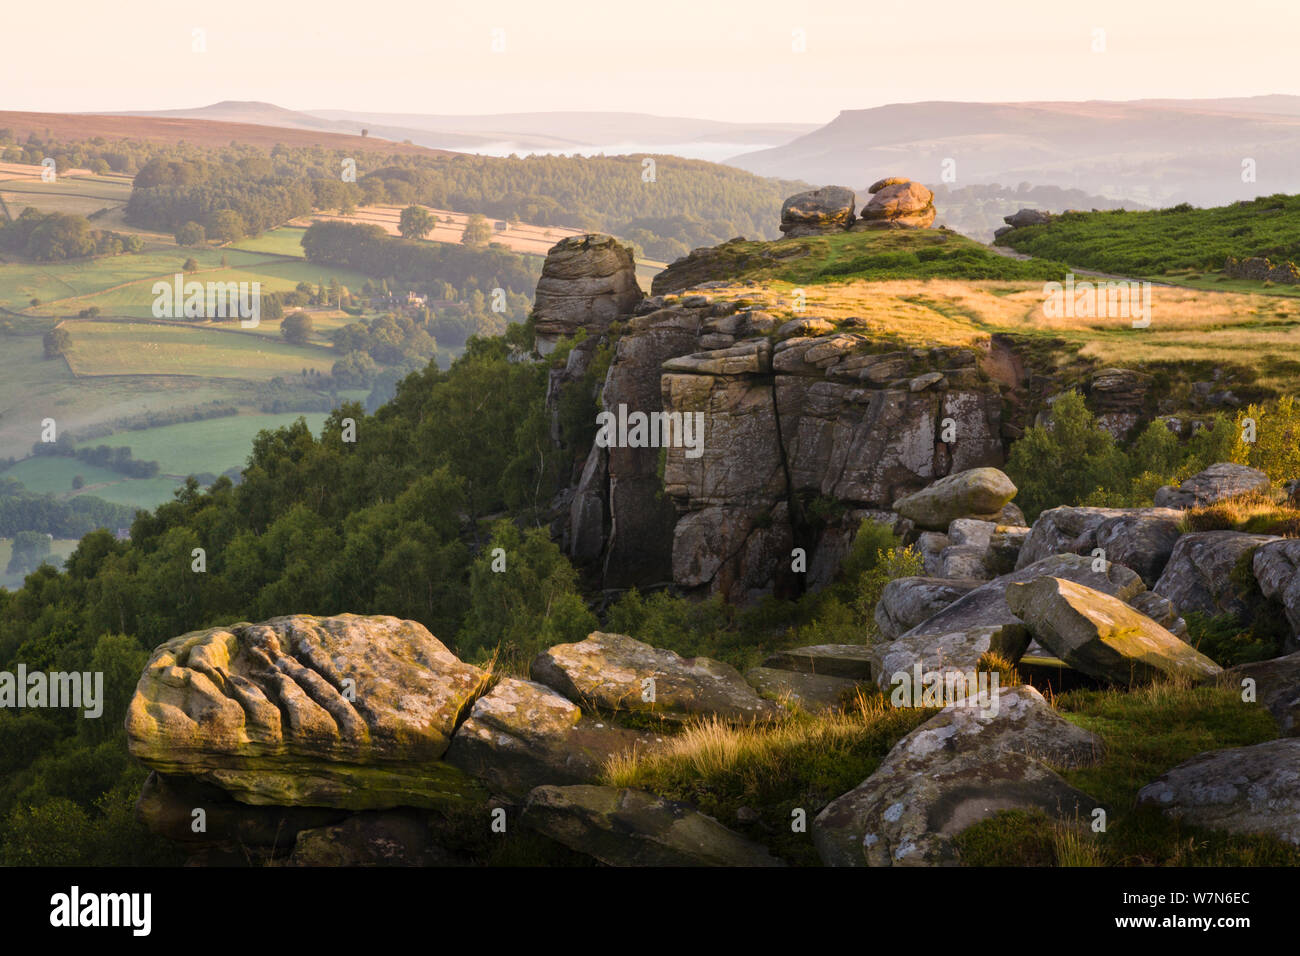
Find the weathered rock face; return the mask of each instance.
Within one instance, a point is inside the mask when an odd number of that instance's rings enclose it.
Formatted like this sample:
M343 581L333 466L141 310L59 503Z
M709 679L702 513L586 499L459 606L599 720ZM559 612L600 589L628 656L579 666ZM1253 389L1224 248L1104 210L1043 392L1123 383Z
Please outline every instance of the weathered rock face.
M627 730L582 715L580 708L549 687L529 681L505 678L489 693L479 698L454 737L445 759L482 782L492 794L521 802L533 788L545 784L594 783L609 757L634 750L645 752L658 743L654 735Z
M973 824L1008 809L1039 809L1053 816L1090 815L1096 801L1065 783L1044 761L1063 768L1091 765L1105 751L1101 739L1059 717L1032 687L1000 688L995 707L950 706L899 741L872 775L855 789L831 802L815 819L811 832L824 864L838 866L942 865L959 862L952 839Z
M1264 597L1278 601L1284 607L1287 620L1291 629L1291 646L1295 646L1300 638L1300 540L1294 539L1267 542L1259 547L1252 560L1253 573Z
M932 577L905 577L892 580L885 587L873 613L880 635L887 640L892 640L927 620L982 584L981 580L969 579L964 580Z
M782 205L780 230L788 238L844 231L853 222L856 197L852 190L839 186L827 186L819 189L797 194L786 199Z
M873 184L868 190L872 197L860 212L860 220L852 227L856 229L883 228L925 228L932 225L936 216L932 192L921 184L899 177L889 177Z
M778 866L783 864L767 850L728 829L714 819L682 804L642 791L593 786L541 787L531 792L521 818L523 824L564 845L613 866Z
M409 810L389 810L358 813L339 823L299 832L286 865L310 867L436 867L464 864L438 842L439 834L430 826L427 814Z
M1225 531L1187 533L1179 538L1164 571L1153 590L1171 600L1183 614L1194 611L1214 616L1226 613L1244 615L1249 611L1233 573L1237 566L1252 550L1281 539L1274 536Z
M1290 737L1245 747L1217 750L1202 754L1174 768L1140 790L1138 804L1158 807L1167 815L1196 826L1244 834L1266 834L1300 845L1300 738Z
M779 710L774 703L761 699L733 666L701 657L683 658L668 650L655 648L624 635L595 632L582 642L556 645L540 654L531 665L531 677L576 701L585 701L607 710L654 714L670 720L683 720L695 715L717 715L727 718L749 720L774 716Z
M850 702L857 691L863 686L863 682L842 677L765 667L753 667L746 672L745 678L764 699L812 712L838 709Z
M1069 553L1089 555L1098 547L1104 550L1106 559L1137 571L1149 587L1153 586L1164 568L1180 534L1181 510L1166 508L1122 509L1063 506L1042 512L1035 522L1018 558L1018 566L1023 567L1052 554Z
M460 802L478 793L468 778L439 759L447 748L458 716L482 687L486 674L459 660L420 624L389 617L340 616L323 618L295 616L188 633L158 646L139 682L125 720L131 754L159 773L189 775L217 785L243 802L364 809L397 806L437 807Z
M1283 735L1300 736L1300 651L1280 658L1238 665L1225 671L1222 680L1225 686L1244 691L1246 680L1253 681L1256 701L1269 709L1276 720Z
M1068 665L1087 675L1122 684L1162 677L1183 677L1200 682L1220 673L1219 666L1149 618L1118 599L1079 584L1050 576L1010 585L1005 596L1010 609L1025 622L1034 638Z
M1154 504L1158 507L1164 507L1185 509L1209 504L1238 495L1268 491L1271 482L1264 472L1242 465L1227 463L1218 463L1187 479L1177 488L1166 486L1158 490L1154 497Z
M1090 404L1097 415L1099 425L1118 439L1124 439L1141 419L1152 382L1151 377L1130 369L1116 368L1104 368L1093 373L1089 391Z
M641 445L630 441L591 452L579 483L563 502L568 518L556 531L572 557L590 566L600 564L604 587L646 586L670 581L684 590L746 603L772 591L790 596L829 581L864 519L897 523L886 510L899 497L950 473L1002 463L1001 398L995 386L976 375L974 352L953 347L877 353L872 338L812 317L798 318L765 337L775 323L743 300L719 301L692 295L627 320L601 395L602 407L613 415L664 413L667 421L700 431L663 445L661 427ZM815 523L805 511L807 501L829 497L844 506L839 519ZM943 443L941 422L953 418L961 441ZM910 384L941 368L939 379L916 391ZM807 561L799 570L793 568L792 549L802 548Z
M829 644L807 646L775 652L765 660L763 666L767 668L849 679L855 681L869 680L871 676L871 656L866 645Z
M894 510L920 527L932 530L945 530L957 519L970 517L991 518L997 515L1016 493L1016 487L1004 473L993 467L981 467L950 474L918 492L906 496L893 503Z
M960 629L935 633L927 632L905 635L891 642L871 646L874 656L872 667L878 687L888 694L892 687L914 683L916 674L923 680L931 678L942 681L952 674L954 678L977 672L980 659L990 652L1012 662L1019 660L1029 644L1021 633L992 626L968 625Z
M630 313L643 296L636 279L634 261L630 250L608 235L589 234L564 238L549 250L536 291L533 313L539 350L547 353L561 337L576 334L581 328L591 332L603 332L617 316Z

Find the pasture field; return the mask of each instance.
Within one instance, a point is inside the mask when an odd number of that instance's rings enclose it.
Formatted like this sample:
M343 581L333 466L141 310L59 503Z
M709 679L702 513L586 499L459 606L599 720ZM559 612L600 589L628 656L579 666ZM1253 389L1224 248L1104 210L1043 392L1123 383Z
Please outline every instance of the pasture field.
M0 587L12 590L18 589L23 583L23 575L10 575L5 573L12 556L12 539L0 538ZM57 567L61 567L63 563L76 548L80 541L73 539L53 539L51 543L51 551L46 560Z
M18 164L0 164L11 170L18 168L31 172L6 173L0 168L0 194L13 217L19 216L25 208L34 208L42 212L55 212L86 216L104 209L117 209L123 207L129 198L131 190L131 179L123 177L97 176L81 170L84 175L72 176L66 173L60 175L55 182L47 183L40 180L41 166L22 166Z
M285 256L301 259L306 257L301 245L301 239L306 230L302 227L284 226L266 232L257 237L246 238L231 244L228 248L259 253Z
M50 263L22 263L12 262L0 264L0 307L37 315L68 315L97 302L85 301L97 295L119 292L130 283L140 285L121 296L126 301L142 300L146 316L152 301L151 287L154 281L177 274L187 258L194 257L202 270L220 271L223 249L183 250L173 248L171 252L154 251L121 256ZM266 258L255 253L226 250L230 268L241 268ZM35 307L29 305L32 298L39 298L42 305ZM200 273L195 276L203 280L207 277Z
M337 356L327 349L292 345L257 334L160 322L70 320L64 324L72 337L67 356L69 366L77 376L138 375L185 375L205 378L270 381L273 377L299 375L303 367L328 374Z
M19 461L0 475L20 481L28 491L68 498L87 495L117 504L150 509L171 499L175 490L181 486L181 481L174 477L158 476L146 479L135 479L67 457L39 456ZM86 482L83 488L75 491L72 486L73 478L80 474ZM95 440L87 444L100 444Z
M181 475L204 473L218 474L230 468L245 465L255 436L264 429L275 429L292 424L300 417L304 418L313 434L319 434L327 416L323 413L286 413L282 414L244 414L131 431L124 431L86 442L90 445L128 446L136 460L158 460L164 474Z

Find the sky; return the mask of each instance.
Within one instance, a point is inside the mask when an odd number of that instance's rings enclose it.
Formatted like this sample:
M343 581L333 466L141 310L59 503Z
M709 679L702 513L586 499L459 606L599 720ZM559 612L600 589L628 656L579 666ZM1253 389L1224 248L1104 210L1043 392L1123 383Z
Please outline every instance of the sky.
M1008 101L1211 97L1300 92L1295 50L1300 39L1300 3L1295 0L1095 0L1086 4L1052 0L937 0L885 5L858 0L621 0L611 3L522 0L369 0L226 0L182 5L171 0L134 0L127 4L66 0L57 4L14 3L5 12L6 49L0 59L0 109L66 112L188 108L225 100L261 100L288 108L463 114L565 110L612 110L749 122L827 122L842 110L927 100Z

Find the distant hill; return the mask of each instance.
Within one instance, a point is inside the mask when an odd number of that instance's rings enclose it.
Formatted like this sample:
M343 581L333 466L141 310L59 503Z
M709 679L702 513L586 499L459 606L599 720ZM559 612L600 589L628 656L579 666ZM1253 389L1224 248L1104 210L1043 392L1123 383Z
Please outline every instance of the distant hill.
M1270 193L1300 191L1300 167L1293 160L1300 151L1300 96L1267 96L1238 99L998 103L924 102L845 111L828 124L785 145L736 155L726 161L756 173L860 189L881 176L902 173L924 182L940 181L945 159L955 161L956 185L983 183L1053 185L1150 205L1223 203ZM1257 182L1242 182L1242 162L1254 159Z
M427 155L445 152L383 139L325 129L269 125L252 121L238 122L200 117L0 111L0 130L8 129L20 143L33 133L39 138L70 142L102 137L108 140L134 140L171 143L183 141L196 146L228 146L232 141L262 147L270 147L278 144L301 147L314 146L355 151Z
M513 152L669 152L689 158L718 159L742 147L778 145L817 129L815 124L745 124L634 113L568 111L479 115L376 113L344 110L293 111L268 103L249 101L224 101L204 107L163 111L125 111L121 115L247 123L355 135L365 128L370 136L436 148L503 155Z

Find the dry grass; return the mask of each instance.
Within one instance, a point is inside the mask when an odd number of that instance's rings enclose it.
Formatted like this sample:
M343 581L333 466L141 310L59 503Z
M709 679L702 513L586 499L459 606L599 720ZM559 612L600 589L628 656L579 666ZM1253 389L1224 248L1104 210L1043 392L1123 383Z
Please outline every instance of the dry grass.
M1288 537L1300 537L1300 510L1278 501L1274 496L1260 493L1251 493L1223 500L1212 504L1189 509L1184 515L1180 527L1185 532L1196 532L1226 530L1282 535Z

